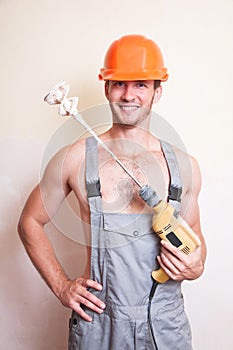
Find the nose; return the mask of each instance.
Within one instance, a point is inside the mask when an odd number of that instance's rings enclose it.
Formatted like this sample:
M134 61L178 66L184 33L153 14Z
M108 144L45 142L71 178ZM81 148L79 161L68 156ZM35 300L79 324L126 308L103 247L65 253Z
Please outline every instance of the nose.
M130 101L134 101L135 97L135 92L133 88L134 87L129 84L127 84L124 89L124 91L122 95L122 99L125 101L130 102Z

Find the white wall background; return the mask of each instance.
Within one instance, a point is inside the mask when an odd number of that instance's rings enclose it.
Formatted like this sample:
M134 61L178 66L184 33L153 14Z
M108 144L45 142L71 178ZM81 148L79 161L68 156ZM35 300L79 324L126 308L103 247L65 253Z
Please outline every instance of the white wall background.
M192 326L195 350L218 349L229 350L233 348L233 305L232 301L233 285L232 278L233 256L232 252L233 232L231 221L233 192L232 141L233 112L232 99L232 64L233 0L227 0L143 0L104 0L100 1L90 0L42 0L38 1L24 0L0 0L0 94L1 98L0 159L0 191L1 195L0 208L0 299L0 350L62 350L66 349L69 310L60 305L41 279L27 257L16 233L16 224L26 198L33 187L38 181L44 152L54 134L64 122L57 114L56 110L44 104L42 99L49 89L59 80L66 79L72 87L72 93L80 97L79 110L105 103L101 84L97 79L98 70L102 64L105 50L113 40L126 33L140 33L152 38L163 48L170 75L168 82L164 86L164 95L156 111L169 121L180 135L188 151L199 160L203 177L203 187L200 198L202 224L208 247L208 255L205 274L200 280L185 283L186 306ZM66 237L51 225L46 229L56 248L57 253L68 273L74 277L81 272L86 261L81 246Z

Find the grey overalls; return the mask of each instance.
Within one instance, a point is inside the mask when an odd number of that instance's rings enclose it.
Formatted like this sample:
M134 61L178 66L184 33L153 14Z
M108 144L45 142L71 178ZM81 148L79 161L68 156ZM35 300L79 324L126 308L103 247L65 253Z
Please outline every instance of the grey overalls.
M152 216L148 214L103 213L98 172L98 148L94 138L88 138L86 145L86 181L91 217L92 236L91 279L95 280L103 285L102 292L91 290L97 297L104 301L107 306L103 313L99 315L83 307L88 314L94 319L91 323L83 320L74 311L70 321L69 350L155 350L148 324L147 317L148 299L152 283L151 272L159 267L156 261L156 257L159 253L160 249L159 239L152 229ZM158 284L151 306L151 316L158 350L191 350L191 336L189 324L185 313L180 283L170 280L163 284ZM181 182L174 153L172 149L167 143L161 142L164 155L167 163L171 178L169 190L171 202L179 212L179 199L180 193L174 188L181 187Z

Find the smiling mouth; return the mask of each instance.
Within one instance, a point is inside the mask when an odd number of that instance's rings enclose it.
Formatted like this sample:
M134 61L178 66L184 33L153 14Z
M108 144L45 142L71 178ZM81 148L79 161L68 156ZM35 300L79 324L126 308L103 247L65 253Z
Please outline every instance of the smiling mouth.
M140 107L137 105L119 105L119 106L122 110L128 112L135 111Z

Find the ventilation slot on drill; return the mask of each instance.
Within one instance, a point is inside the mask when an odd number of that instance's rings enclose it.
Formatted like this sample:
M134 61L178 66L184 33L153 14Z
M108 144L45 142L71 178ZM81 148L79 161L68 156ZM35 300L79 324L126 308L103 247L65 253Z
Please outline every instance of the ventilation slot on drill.
M190 248L187 246L185 246L182 250L184 253L188 255L190 252Z

